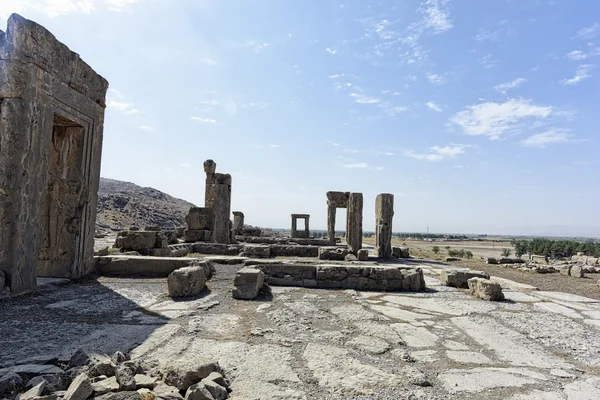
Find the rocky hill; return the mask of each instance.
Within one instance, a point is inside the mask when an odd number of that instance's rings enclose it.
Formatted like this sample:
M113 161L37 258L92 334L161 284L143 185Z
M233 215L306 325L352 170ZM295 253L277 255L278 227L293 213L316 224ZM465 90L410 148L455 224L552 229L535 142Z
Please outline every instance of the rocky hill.
M135 226L142 228L153 226L168 229L185 226L185 217L193 204L181 199L173 197L153 188L139 186L131 183L101 177L100 181L96 223L97 229L104 230L109 229L118 230Z

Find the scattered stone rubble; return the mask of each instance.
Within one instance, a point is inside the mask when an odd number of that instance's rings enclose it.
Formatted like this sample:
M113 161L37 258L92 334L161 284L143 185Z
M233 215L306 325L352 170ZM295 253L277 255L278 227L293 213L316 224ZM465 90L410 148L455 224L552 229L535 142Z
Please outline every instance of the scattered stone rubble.
M164 365L145 365L139 361L131 360L129 355L117 351L112 357L107 355L79 349L72 356L68 363L59 362L57 357L42 357L36 360L25 360L14 365L0 368L0 398L9 398L14 397L19 400L84 400L90 398L106 400L121 400L125 399L138 400L165 399L172 400L223 400L228 398L230 391L229 382L223 375L218 363L205 360L175 360Z

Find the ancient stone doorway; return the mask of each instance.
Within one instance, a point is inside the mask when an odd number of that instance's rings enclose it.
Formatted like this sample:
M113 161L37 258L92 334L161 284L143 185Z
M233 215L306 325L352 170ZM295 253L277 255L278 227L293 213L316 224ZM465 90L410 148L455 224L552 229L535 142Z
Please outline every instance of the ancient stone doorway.
M58 114L54 114L51 143L48 158L48 168L46 182L42 199L42 206L40 214L40 232L42 243L36 267L36 275L43 277L70 277L74 268L74 264L79 258L79 253L83 251L82 246L81 218L87 198L81 179L81 172L83 167L85 130L82 126Z

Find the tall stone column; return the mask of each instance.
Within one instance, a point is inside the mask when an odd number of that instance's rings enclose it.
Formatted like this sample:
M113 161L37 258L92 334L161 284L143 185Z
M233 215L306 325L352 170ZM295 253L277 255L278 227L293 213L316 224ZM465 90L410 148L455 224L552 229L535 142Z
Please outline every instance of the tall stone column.
M215 196L215 200L212 206L214 214L213 241L217 243L221 243L230 244L230 219L231 197L231 185L223 184L215 184L213 188Z
M350 193L348 201L347 213L346 236L346 241L351 252L355 255L362 247L362 240L363 232L362 228L363 216L363 197L362 193Z
M206 174L205 191L205 208L212 208L215 200L214 186L215 182L216 163L212 160L209 159L204 162L204 170Z
M328 204L328 225L327 223L328 231L328 239L331 244L335 244L335 230L336 210L336 206L329 203Z
M376 235L375 256L382 258L392 258L392 247L391 243L392 235L392 223L394 212L394 198L393 194L385 193L377 195L375 208L376 228Z

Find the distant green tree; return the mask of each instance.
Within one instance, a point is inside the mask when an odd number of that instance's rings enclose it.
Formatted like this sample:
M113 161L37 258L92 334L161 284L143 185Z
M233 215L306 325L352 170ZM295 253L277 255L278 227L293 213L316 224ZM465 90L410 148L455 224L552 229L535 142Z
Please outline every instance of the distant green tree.
M473 253L469 250L468 249L465 253L465 257L468 259L472 259L473 257Z
M504 257L510 257L512 253L510 249L506 248L502 250L501 255Z
M436 254L438 254L440 250L439 246L433 246L432 251Z

